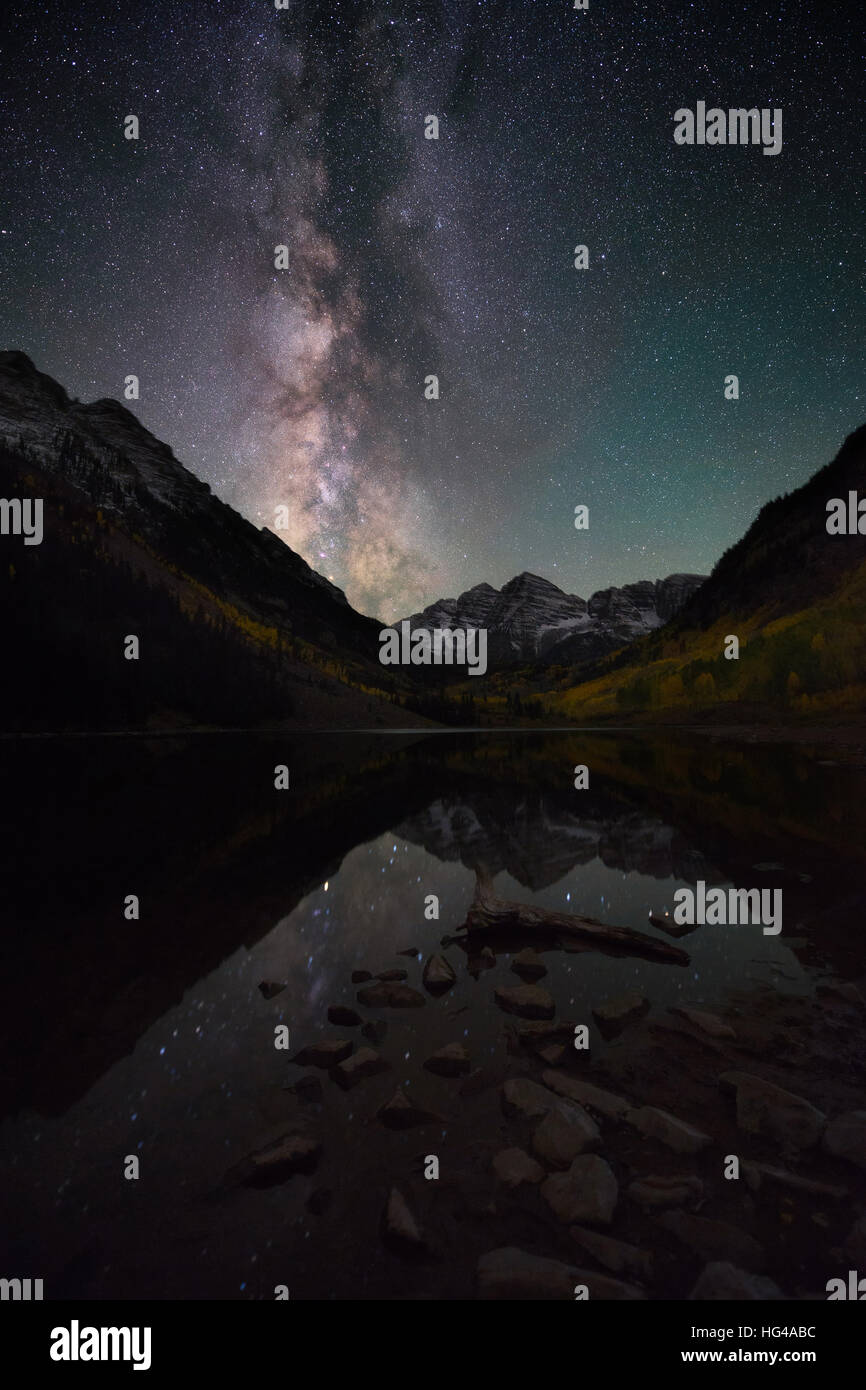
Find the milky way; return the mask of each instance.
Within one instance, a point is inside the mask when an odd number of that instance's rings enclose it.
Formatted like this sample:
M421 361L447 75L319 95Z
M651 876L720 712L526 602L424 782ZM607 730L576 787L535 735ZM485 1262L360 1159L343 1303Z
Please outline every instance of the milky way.
M110 7L73 1L46 14L13 0L4 16L1 346L22 348L78 397L121 396L126 373L141 377L140 418L224 498L263 526L288 508L283 538L363 609L389 620L484 580L499 585L526 568L579 593L681 570L705 573L769 498L801 484L862 420L862 155L855 104L858 76L852 18L778 0L739 7L592 0L585 14L564 0L547 3L295 3L279 12L270 0ZM750 147L700 148L673 144L673 112L703 99L710 105L784 109L784 149L773 159ZM590 506L590 531L574 531L576 504ZM139 115L140 140L123 139L123 117ZM726 374L739 375L741 400L724 400ZM574 269L575 245L589 246L589 270ZM428 375L440 377L440 400L424 399ZM427 115L439 117L439 141L424 139ZM275 269L274 246L288 246L288 269Z

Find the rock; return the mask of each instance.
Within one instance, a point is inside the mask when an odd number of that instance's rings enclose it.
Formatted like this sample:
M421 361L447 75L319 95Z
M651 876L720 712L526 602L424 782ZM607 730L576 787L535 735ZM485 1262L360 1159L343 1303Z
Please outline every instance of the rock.
M651 913L648 918L651 924L672 937L679 938L693 932L698 924L678 924L673 917Z
M536 985L527 984L510 988L497 987L494 995L497 1005L506 1012L528 1019L552 1020L556 1012L554 999L548 991Z
M408 971L401 969L389 969L377 974L375 978L380 981L384 982L405 981L408 977Z
M622 1282L597 1273L566 1265L559 1261L531 1254L514 1247L505 1247L485 1253L478 1261L478 1296L480 1300L540 1301L557 1300L574 1301L574 1288L580 1283L586 1286L590 1299L603 1300L630 1300L644 1298L642 1292Z
M390 1100L378 1110L377 1117L388 1128L401 1130L432 1123L444 1123L443 1117L423 1109L414 1103L404 1090L398 1088Z
M322 1152L322 1143L309 1135L297 1134L287 1134L264 1148L254 1153L231 1170L229 1177L246 1186L262 1188L279 1184L298 1173L308 1174L314 1171L320 1160Z
M713 1014L699 1010L686 1007L673 1007L668 1011L676 1016L681 1017L711 1037L718 1038L734 1039L736 1035L734 1029Z
M728 1261L742 1268L754 1271L762 1269L766 1262L763 1247L749 1234L730 1224L678 1211L670 1211L659 1218L659 1224L672 1233L684 1245L705 1261Z
M720 1077L720 1086L734 1088L736 1092L737 1122L740 1129L776 1141L785 1149L794 1151L812 1148L818 1143L826 1123L826 1116L804 1099L756 1076L741 1072L727 1072Z
M305 1102L312 1103L322 1100L323 1091L321 1080L317 1077L310 1075L306 1075L287 1089Z
M565 1055L565 1049L563 1045L559 1044L552 1044L543 1048L539 1049L538 1054L541 1059L547 1063L548 1067L555 1067L560 1063Z
M467 957L467 964L468 970L476 976L481 973L481 970L492 970L496 963L496 957L489 947L482 947L480 951L475 951L473 955Z
M422 953L420 949L416 948L407 948L396 952L398 955L416 958L420 957Z
M388 1023L384 1020L370 1020L364 1024L361 1031L363 1035L370 1041L377 1045L381 1044L387 1034L388 1028Z
M526 1078L509 1078L502 1087L501 1103L503 1112L506 1116L519 1115L527 1120L542 1117L557 1103L549 1090Z
M351 983L356 984L364 983L373 979L372 972L365 970L357 970L352 972L351 979Z
M342 1089L349 1090L366 1078L389 1069L389 1063L371 1048L361 1048L354 1056L334 1067L333 1076Z
M803 1177L780 1168L760 1162L743 1160L741 1170L751 1191L759 1191L764 1181L789 1189L838 1200L846 1198L849 1194L846 1188Z
M857 1263L858 1268L862 1268L866 1263L866 1212L854 1224L843 1242L843 1252Z
M538 980L547 974L547 969L538 953L531 948L524 948L514 958L511 965L512 971L528 981Z
M445 957L439 954L434 954L425 963L422 974L422 981L429 993L436 995L441 994L452 988L456 981L456 974L452 967Z
M334 1067L352 1053L354 1045L351 1040L341 1039L332 1039L310 1045L302 1050L290 1060L300 1066L313 1066L324 1069L329 1069Z
M327 1014L329 1022L339 1026L344 1026L353 1027L361 1024L362 1020L360 1015L352 1008L342 1005L333 1005L328 1008Z
M381 1231L383 1242L403 1255L419 1257L428 1253L428 1246L417 1221L412 1213L406 1200L396 1187L391 1189L382 1218Z
M627 1273L635 1277L647 1279L651 1276L652 1266L652 1256L636 1247L601 1233L577 1226L572 1226L569 1232L570 1236L586 1251L601 1264L615 1273Z
M849 1111L837 1117L828 1126L823 1137L823 1146L831 1155L844 1159L862 1169L866 1169L866 1111Z
M607 1225L611 1223L618 1196L618 1183L608 1163L596 1154L576 1156L567 1172L555 1174L547 1178L541 1187L541 1194L559 1220L567 1224Z
M522 1149L514 1147L501 1151L494 1156L492 1164L496 1177L508 1188L514 1188L524 1183L536 1184L542 1181L547 1175L540 1164Z
M556 1169L567 1169L574 1158L597 1145L600 1140L600 1133L596 1124L582 1107L560 1100L548 1111L535 1131L532 1138L533 1152L550 1166Z
M357 1000L366 1007L375 1008L398 1008L421 1007L425 1004L424 996L412 987L396 982L377 982L358 991Z
M601 1033L606 1040L617 1036L628 1026L646 1014L650 1008L650 1001L635 991L629 991L608 1001L591 1011Z
M653 1139L680 1153L696 1154L713 1142L709 1137L694 1127L662 1110L654 1107L646 1106L629 1110L625 1117L626 1121L646 1137Z
M488 1252L479 1258L477 1270L479 1300L574 1300L575 1270L558 1261L530 1254L513 1247L506 1247Z
M546 1070L542 1075L541 1079L544 1085L557 1093L610 1119L622 1119L631 1108L630 1102L621 1097L572 1076Z
M469 1072L471 1065L469 1054L461 1044L452 1043L439 1050L424 1062L424 1068L440 1076L452 1078Z
M270 1000L280 994L286 987L285 983L266 981L259 982L258 988L266 1000Z
M713 1262L706 1266L689 1296L690 1300L721 1300L726 1301L749 1300L777 1300L785 1297L777 1285L767 1278L747 1272L728 1262Z
M479 953L473 954L467 958L467 970L476 980L483 970L493 968L496 964L496 958L490 947L485 946Z
M324 1188L320 1188L313 1191L308 1198L306 1204L307 1209L314 1215L322 1215L331 1205L333 1198L333 1193L331 1189Z
M703 1196L704 1186L702 1180L694 1176L671 1176L649 1175L647 1177L633 1181L627 1189L627 1195L644 1209L650 1211L680 1207L700 1201Z

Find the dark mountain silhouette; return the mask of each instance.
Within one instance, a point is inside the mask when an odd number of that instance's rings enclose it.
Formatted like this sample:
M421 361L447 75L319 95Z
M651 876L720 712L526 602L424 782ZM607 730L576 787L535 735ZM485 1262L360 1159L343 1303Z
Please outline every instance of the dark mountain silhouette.
M828 503L866 498L866 429L863 425L847 438L835 458L800 488L765 505L743 538L722 556L707 581L700 586L668 624L608 658L559 675L540 708L545 717L589 719L649 714L761 720L862 716L866 710L866 534L828 534ZM726 659L725 648L731 635L739 638L739 659Z
M320 576L269 530L259 529L221 501L124 407L113 399L79 404L20 352L0 352L0 491L4 498L43 498L44 539L28 547L21 536L4 535L0 586L7 676L0 702L4 726L131 727L175 720L234 725L270 721L354 726L418 723L388 700L400 681L377 663L379 622L354 612L339 589ZM142 654L137 662L123 658L126 636L138 635Z

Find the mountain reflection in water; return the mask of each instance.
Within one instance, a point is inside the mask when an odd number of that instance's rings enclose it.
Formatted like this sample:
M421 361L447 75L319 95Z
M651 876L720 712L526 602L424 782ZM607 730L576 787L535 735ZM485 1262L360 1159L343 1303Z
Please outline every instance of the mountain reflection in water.
M608 1275L531 1183L508 1189L490 1169L497 1152L531 1147L536 1121L503 1115L501 1086L509 1077L539 1079L550 1068L676 1115L711 1137L709 1149L683 1154L625 1124L600 1120L600 1147L620 1189L609 1234L652 1257L643 1273L618 1275L653 1298L685 1298L717 1243L760 1268L789 1296L822 1296L863 1188L862 1170L831 1154L794 1152L737 1129L734 1104L717 1083L725 1071L755 1072L835 1114L857 1109L863 1082L863 1013L844 986L863 977L864 769L806 747L740 745L674 734L208 736L150 739L31 740L4 744L6 922L2 1026L13 1067L3 1084L0 1170L7 1264L45 1278L46 1297L271 1298L281 1282L294 1298L475 1298L478 1257L507 1246ZM783 934L765 937L759 926L699 927L676 943L689 955L684 966L587 949L539 949L558 1022L589 1024L591 1052L540 1056L521 1019L498 1008L493 991L522 984L511 963L527 939L489 953L441 943L464 923L479 864L494 876L497 895L667 938L647 918L671 910L677 887L706 883L784 890ZM705 1186L700 1215L721 1229L678 1224L676 1237L628 1194L631 1184L648 1174L697 1176ZM343 1037L380 1053L389 1069L348 1089L287 1059L324 1039ZM792 1197L782 1222L777 1191L723 1180L723 1155L780 1165L845 1191L845 1198L808 1199ZM287 1133L314 1137L323 1146L314 1170L259 1188L237 1180L245 1159ZM365 1009L351 972L403 969L424 1007ZM424 1232L413 1259L382 1237L381 1213L396 1186ZM631 990L650 1007L607 1040L593 1022L593 1009ZM399 1087L433 1119L417 1128L389 1129L375 1115ZM422 1063L449 1043L466 1048L474 1081L431 1074ZM443 949L458 978L441 998L422 990L422 961ZM380 1042L326 1019L335 1004L388 1026ZM713 1037L669 1011L685 1005L720 1017L735 1036ZM291 767L290 791L274 790L274 766ZM127 894L139 895L141 920L124 920ZM126 1155L141 1161L138 1183L123 1180ZM575 765L590 767L590 789L574 790ZM424 1158L439 1157L440 1180L424 1180ZM273 1046L278 1024L290 1028L289 1053ZM743 1231L760 1243L761 1256L736 1244ZM438 898L438 919L424 915L429 895ZM261 982L283 987L266 999Z

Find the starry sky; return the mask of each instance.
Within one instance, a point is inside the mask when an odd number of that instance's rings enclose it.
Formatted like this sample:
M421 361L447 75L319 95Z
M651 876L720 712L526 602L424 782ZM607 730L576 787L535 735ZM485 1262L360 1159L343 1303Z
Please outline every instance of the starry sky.
M576 594L678 571L706 573L770 498L802 484L864 419L862 144L856 96L862 69L862 28L852 7L810 6L799 0L595 0L581 13L567 0L295 0L282 12L269 0L150 0L144 5L8 1L0 25L0 100L4 153L0 175L0 347L22 349L80 400L122 396L125 375L140 376L139 418L223 498L260 525L275 525L275 507L289 508L283 539L344 590L356 608L389 621L485 580L498 586L527 569ZM673 113L700 100L709 106L783 108L783 148L676 146ZM124 116L139 116L140 140L123 139ZM590 506L590 530L574 530L574 507ZM740 400L724 400L727 374L739 375ZM439 116L440 140L423 138L428 114ZM424 399L428 374L440 377L440 400ZM574 269L576 245L589 246L589 270ZM274 269L275 245L289 247L289 269Z

